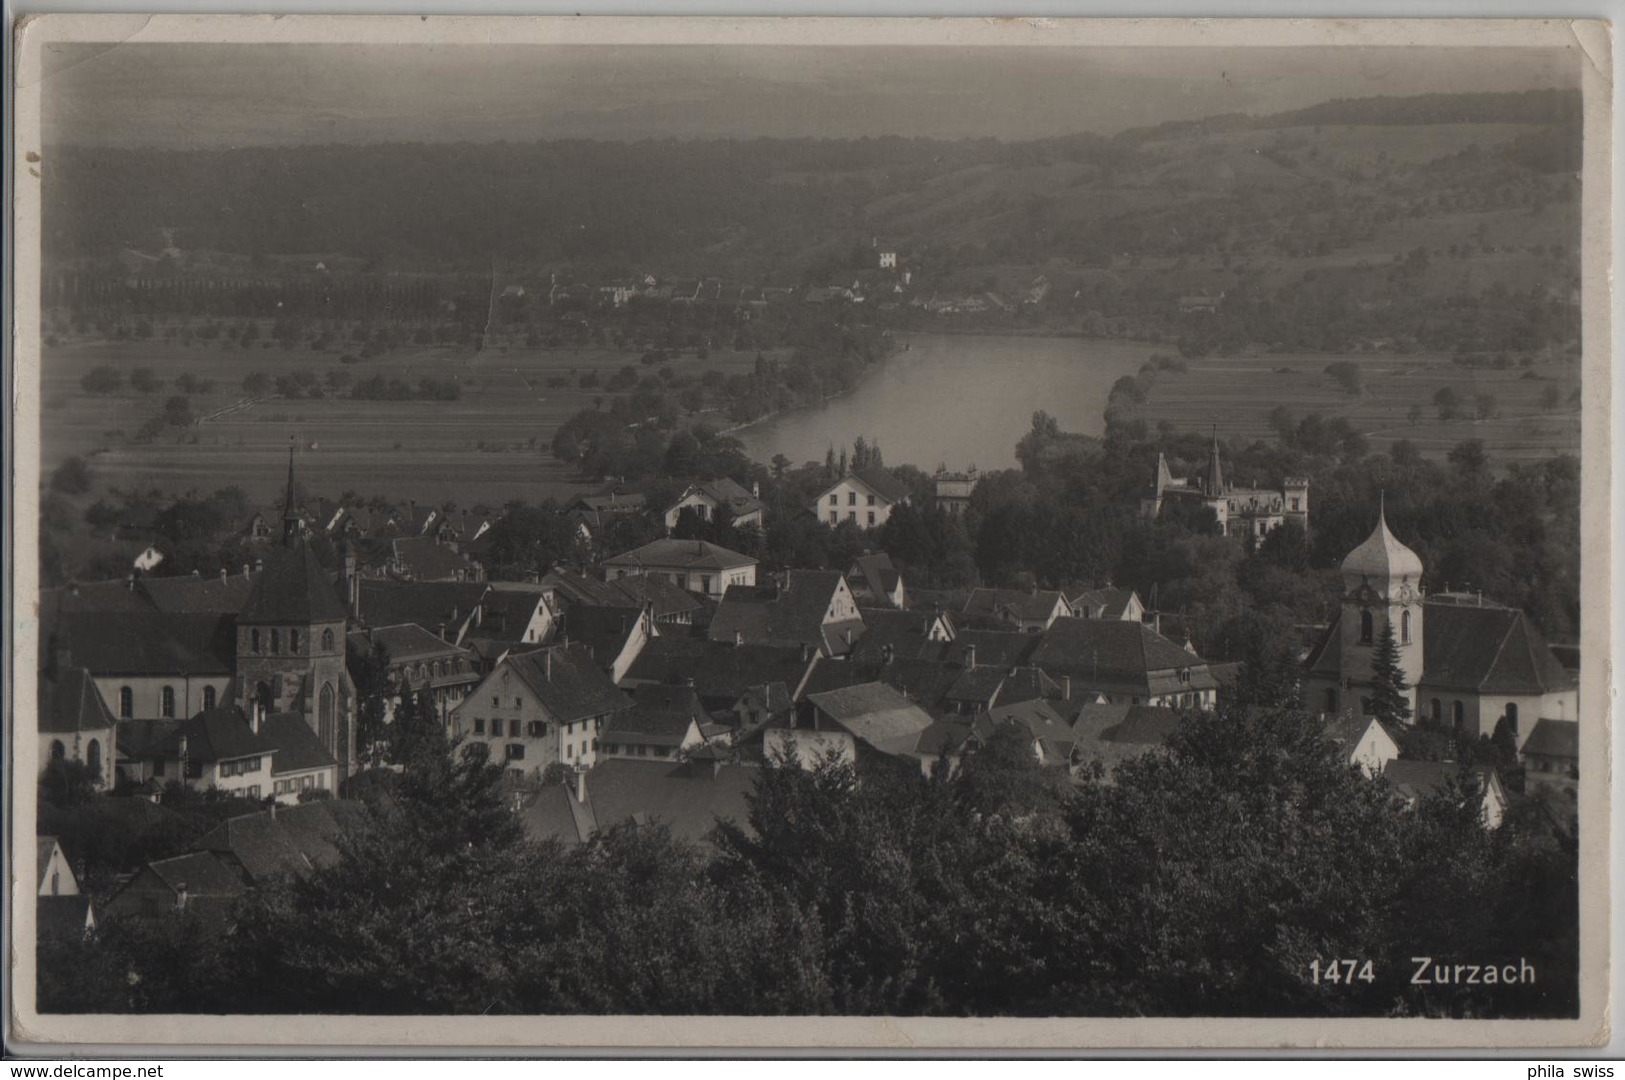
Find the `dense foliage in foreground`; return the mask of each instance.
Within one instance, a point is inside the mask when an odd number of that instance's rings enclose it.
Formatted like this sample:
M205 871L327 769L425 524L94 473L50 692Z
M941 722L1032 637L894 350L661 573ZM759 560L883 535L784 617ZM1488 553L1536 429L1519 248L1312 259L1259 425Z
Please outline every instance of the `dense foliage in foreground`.
M1075 784L1032 763L1025 740L1002 731L948 779L876 763L763 767L748 822L721 824L704 850L675 840L662 826L618 827L577 848L527 841L500 796L499 769L476 754L451 755L436 733L411 750L400 782L369 796L370 812L335 866L252 893L223 935L184 921L154 929L109 919L92 939L43 943L39 1005L47 1011L426 1013L809 1013L987 1015L1572 1015L1577 1008L1576 859L1573 837L1517 813L1494 834L1478 827L1476 803L1453 789L1406 812L1386 788L1339 764L1312 719L1281 711L1193 717L1167 747ZM1412 987L1413 955L1452 962L1534 964L1533 986ZM1373 980L1312 984L1310 964L1369 958Z

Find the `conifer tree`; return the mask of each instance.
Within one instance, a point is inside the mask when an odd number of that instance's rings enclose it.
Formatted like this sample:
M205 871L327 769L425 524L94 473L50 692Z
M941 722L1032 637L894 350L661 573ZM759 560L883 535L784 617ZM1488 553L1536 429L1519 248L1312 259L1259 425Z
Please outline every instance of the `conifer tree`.
M1411 718L1411 711L1406 693L1408 689L1400 663L1399 651L1391 620L1385 620L1375 644L1371 664L1374 684L1371 696L1371 712L1384 724L1408 724Z

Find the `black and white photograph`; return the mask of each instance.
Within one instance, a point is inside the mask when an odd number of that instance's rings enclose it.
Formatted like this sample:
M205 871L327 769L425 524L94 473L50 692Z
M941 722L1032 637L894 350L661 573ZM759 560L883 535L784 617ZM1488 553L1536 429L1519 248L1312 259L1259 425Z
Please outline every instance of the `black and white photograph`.
M1585 1046L1607 1039L1610 851L1610 43L1604 23L816 19L40 17L19 27L8 705L13 1039L44 1044L449 1044L621 1046Z

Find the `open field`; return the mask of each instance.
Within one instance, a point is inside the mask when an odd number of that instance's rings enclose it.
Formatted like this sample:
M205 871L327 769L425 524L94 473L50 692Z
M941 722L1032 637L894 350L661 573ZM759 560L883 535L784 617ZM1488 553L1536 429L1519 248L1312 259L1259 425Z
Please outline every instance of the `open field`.
M592 407L596 391L579 389L576 379L590 371L604 378L626 365L638 365L638 352L604 348L559 349L492 347L479 354L451 347L404 347L382 358L342 365L336 353L222 346L186 347L170 342L82 342L46 348L41 378L43 469L47 473L67 456L83 455L92 465L98 487L213 490L234 483L258 501L274 500L285 479L285 450L291 435L300 447L300 478L312 491L334 496L346 490L391 498L496 505L517 498L535 500L579 490L586 485L553 458L548 447L558 426L580 409ZM191 396L192 413L203 416L244 400L243 377L256 371L275 376L309 369L324 386L331 371L343 371L357 380L379 375L416 384L421 377L458 381L462 396L456 401L357 401L344 396L291 400L273 397L195 426L169 429L151 443L136 442L133 434L177 392L173 381L184 372L215 381L213 391ZM148 396L126 388L105 398L87 394L80 388L80 377L97 365L151 369L166 385ZM756 354L722 350L702 361L689 353L671 363L675 375L693 377L713 368L727 374L752 368ZM549 388L547 380L568 376L569 387Z
M1568 399L1579 384L1575 361L1553 361L1503 370L1462 367L1443 355L1299 355L1283 354L1192 360L1186 373L1162 373L1139 414L1153 427L1166 420L1182 430L1205 430L1216 424L1221 436L1272 439L1269 413L1283 404L1298 418L1310 413L1346 417L1380 452L1399 439L1410 439L1425 456L1441 456L1462 440L1481 439L1492 461L1541 460L1558 453L1580 452L1579 404ZM1476 393L1494 394L1499 414L1492 419L1440 422L1432 400L1436 391L1453 386L1469 409ZM1323 370L1341 359L1360 365L1364 390L1358 397L1346 393ZM1550 411L1543 406L1541 395L1555 382L1563 404ZM1415 424L1408 415L1413 405L1423 413Z

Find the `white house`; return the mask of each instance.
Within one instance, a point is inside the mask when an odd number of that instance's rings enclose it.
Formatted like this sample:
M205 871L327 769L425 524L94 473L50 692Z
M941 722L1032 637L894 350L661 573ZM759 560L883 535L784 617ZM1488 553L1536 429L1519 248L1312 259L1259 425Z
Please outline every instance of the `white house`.
M661 539L603 561L605 581L640 575L662 575L680 588L720 600L730 586L756 584L757 559L706 541L694 540Z
M851 471L824 490L810 508L815 517L823 523L833 526L849 521L861 528L872 528L886 523L893 508L909 501L909 489L883 468L875 465Z
M1376 718L1359 716L1350 712L1328 719L1326 729L1327 738L1337 746L1349 765L1359 767L1368 778L1382 774L1389 763L1399 758L1400 752L1398 744Z
M665 509L663 517L668 534L675 529L683 510L691 508L699 520L708 522L716 519L720 508L726 506L731 516L732 524L739 527L761 527L763 506L756 491L748 490L729 477L690 484L672 505Z

